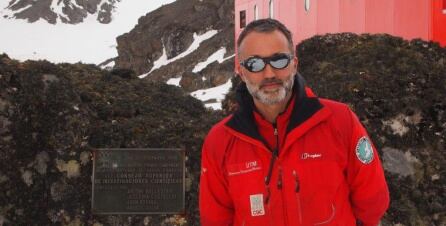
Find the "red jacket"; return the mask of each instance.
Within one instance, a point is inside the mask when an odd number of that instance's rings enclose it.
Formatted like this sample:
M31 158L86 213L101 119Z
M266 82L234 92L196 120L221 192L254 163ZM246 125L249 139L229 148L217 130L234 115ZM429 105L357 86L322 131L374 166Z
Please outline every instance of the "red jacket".
M297 75L294 87L294 97L285 112L278 116L275 126L267 122L255 111L252 99L244 86L239 92L240 110L223 120L212 128L203 144L199 201L202 226L277 226L326 225L355 226L358 219L366 226L377 225L389 205L389 194L382 167L376 150L371 143L365 130L354 113L344 104L315 97L309 89L304 87L304 81Z

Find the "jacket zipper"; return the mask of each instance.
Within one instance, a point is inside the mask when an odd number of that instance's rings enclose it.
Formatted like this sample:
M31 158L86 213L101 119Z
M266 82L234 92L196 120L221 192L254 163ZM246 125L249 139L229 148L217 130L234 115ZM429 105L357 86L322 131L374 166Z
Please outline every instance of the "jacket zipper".
M283 186L282 171L281 165L280 167L279 165L279 170L277 186L278 190L280 190L282 201L282 206L284 218L285 225L288 225L288 221L287 210L286 205L284 200L286 200L284 195L284 191L282 190Z
M294 169L293 172L293 176L295 180L295 194L297 202L298 213L298 217L300 225L302 225L302 209L301 205L300 190L300 182L296 171Z
M278 135L278 131L276 125L276 123L273 124L274 128L274 135L276 138L276 146L273 151L267 174L267 175L265 178L265 183L267 190L267 195L265 199L265 204L267 204L269 203L270 195L270 183L274 166L275 159L277 158L279 150L279 145L278 141L279 141Z
M265 182L267 193L264 202L267 208L268 212L269 216L270 214L269 221L269 226L273 226L273 219L270 202L271 191L270 190L270 183L274 166L275 159L277 158L279 151L279 140L277 127L275 122L273 125L274 129L274 135L276 138L276 146L272 152L272 155L270 163L268 170L267 175L265 178Z

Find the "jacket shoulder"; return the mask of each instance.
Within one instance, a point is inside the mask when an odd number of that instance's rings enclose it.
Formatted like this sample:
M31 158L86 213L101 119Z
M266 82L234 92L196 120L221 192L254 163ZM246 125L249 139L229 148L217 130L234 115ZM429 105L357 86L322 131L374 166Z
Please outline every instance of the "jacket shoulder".
M208 139L213 139L214 137L218 138L218 137L227 133L226 129L224 128L226 127L225 124L231 119L232 115L229 115L217 123L213 126L212 127L209 131L206 137L206 141Z
M230 115L223 119L212 127L208 133L204 141L203 148L203 152L207 152L206 154L211 155L209 156L215 158L219 159L222 158L225 154L226 147L231 137L230 133L227 130L225 125L227 121L231 119L232 115Z
M322 105L329 108L334 112L332 113L340 113L342 112L347 113L344 111L350 111L350 109L348 105L344 103L328 99L320 98L319 99Z
M319 100L323 106L328 108L332 112L331 117L327 120L328 124L335 134L337 134L339 139L343 140L345 145L348 146L352 135L352 131L354 122L353 118L354 114L350 108L347 104L336 101L325 99L320 98Z

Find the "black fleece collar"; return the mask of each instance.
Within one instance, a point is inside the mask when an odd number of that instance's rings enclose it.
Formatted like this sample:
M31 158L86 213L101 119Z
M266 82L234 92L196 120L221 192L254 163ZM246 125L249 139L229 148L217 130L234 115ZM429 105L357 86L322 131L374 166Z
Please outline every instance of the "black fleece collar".
M253 99L244 82L243 81L237 89L236 94L237 101L240 107L226 123L227 126L239 132L265 143L258 130L254 117L253 112L255 108ZM296 100L293 108L287 130L287 133L298 127L318 111L324 107L319 101L317 97L308 97L305 90L305 80L299 73L296 74L293 89L293 95L295 95Z

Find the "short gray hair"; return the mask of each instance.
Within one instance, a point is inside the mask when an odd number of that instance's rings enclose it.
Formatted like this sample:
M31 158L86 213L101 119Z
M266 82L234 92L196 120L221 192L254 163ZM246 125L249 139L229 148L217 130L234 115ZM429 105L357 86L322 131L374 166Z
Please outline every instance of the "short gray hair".
M274 19L268 18L264 19L255 20L249 23L240 34L237 41L237 48L240 49L240 46L242 42L246 37L249 33L253 32L253 31L261 33L269 33L277 30L284 34L288 42L291 53L294 54L294 47L291 33L285 25L279 21Z

